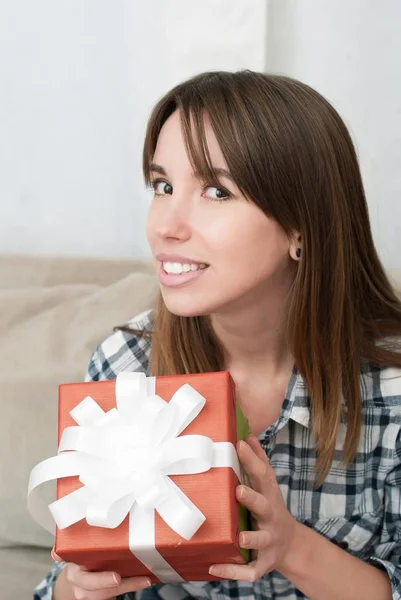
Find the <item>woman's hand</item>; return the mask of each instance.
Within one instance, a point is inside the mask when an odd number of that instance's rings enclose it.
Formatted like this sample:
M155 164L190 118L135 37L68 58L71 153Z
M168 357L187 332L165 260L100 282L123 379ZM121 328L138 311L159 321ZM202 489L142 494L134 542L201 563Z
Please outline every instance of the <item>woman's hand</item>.
M117 573L111 572L88 572L85 568L69 562L57 578L53 594L53 600L114 600L118 596L126 593L138 591L149 586L150 582L147 578L143 577L121 579ZM53 559L57 561L63 560L55 554L53 549L52 554Z
M259 442L255 436L249 436L246 440L238 443L237 450L239 458L249 477L251 487L241 485L237 487L237 500L250 510L255 522L255 531L240 532L240 546L244 548L257 551L255 560L246 565L221 564L212 566L209 571L211 575L226 579L232 579L253 582L274 569L279 571L290 551L295 539L299 524L287 509L273 470Z

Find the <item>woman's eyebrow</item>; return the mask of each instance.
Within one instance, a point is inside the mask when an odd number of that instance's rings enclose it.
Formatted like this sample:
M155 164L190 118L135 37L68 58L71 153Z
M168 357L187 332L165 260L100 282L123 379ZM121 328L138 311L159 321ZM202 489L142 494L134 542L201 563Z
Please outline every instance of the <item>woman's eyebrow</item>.
M217 175L225 177L229 179L234 183L234 180L232 176L229 171L223 168L214 168L214 173Z
M213 168L215 175L225 177L229 179L234 183L234 180L232 176L228 170L223 168ZM167 173L165 169L160 165L155 163L151 163L150 166L150 171L158 173L164 176L167 176Z
M167 176L167 172L166 171L162 166L155 163L151 163L150 166L150 171L156 172L162 175Z

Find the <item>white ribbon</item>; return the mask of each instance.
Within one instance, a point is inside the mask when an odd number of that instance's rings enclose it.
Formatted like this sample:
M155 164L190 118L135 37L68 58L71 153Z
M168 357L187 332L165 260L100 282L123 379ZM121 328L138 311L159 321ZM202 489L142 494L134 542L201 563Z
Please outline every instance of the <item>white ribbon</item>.
M129 545L133 554L162 581L183 581L181 577L164 559L155 548L155 510L174 531L187 540L193 537L205 520L205 516L168 476L178 474L195 474L205 472L214 467L232 467L240 480L240 468L234 445L229 442L216 443L202 435L180 435L202 410L206 399L188 384L183 385L168 403L155 394L155 378L147 378L143 373L119 373L116 382L116 408L106 412L89 396L80 402L70 413L78 426L68 427L63 431L57 456L48 459L35 466L31 473L28 489L28 509L37 522L53 534L56 526L63 529L83 519L90 525L106 528L117 528L129 514ZM84 486L47 506L39 494L39 486L52 480L76 475Z

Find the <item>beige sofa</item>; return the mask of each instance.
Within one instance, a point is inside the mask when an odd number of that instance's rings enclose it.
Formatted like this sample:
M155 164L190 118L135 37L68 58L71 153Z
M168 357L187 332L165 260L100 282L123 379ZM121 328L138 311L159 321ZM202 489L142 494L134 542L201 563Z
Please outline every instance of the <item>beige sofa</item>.
M0 475L0 600L27 600L32 598L32 590L48 571L52 562L49 553L53 539L32 520L26 509L26 490L30 470L36 463L56 453L56 437L57 387L59 383L83 380L91 353L100 341L112 331L113 326L120 324L152 305L157 288L152 266L138 261L92 260L14 256L0 256Z

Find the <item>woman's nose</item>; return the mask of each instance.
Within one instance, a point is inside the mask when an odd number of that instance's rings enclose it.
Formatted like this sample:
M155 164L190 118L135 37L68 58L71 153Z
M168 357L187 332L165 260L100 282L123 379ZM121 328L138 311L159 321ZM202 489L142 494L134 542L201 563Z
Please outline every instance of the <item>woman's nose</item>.
M156 232L158 236L163 239L168 239L187 240L191 235L191 227L187 208L181 203L170 201L169 206L165 206L164 209L159 212L156 226Z

